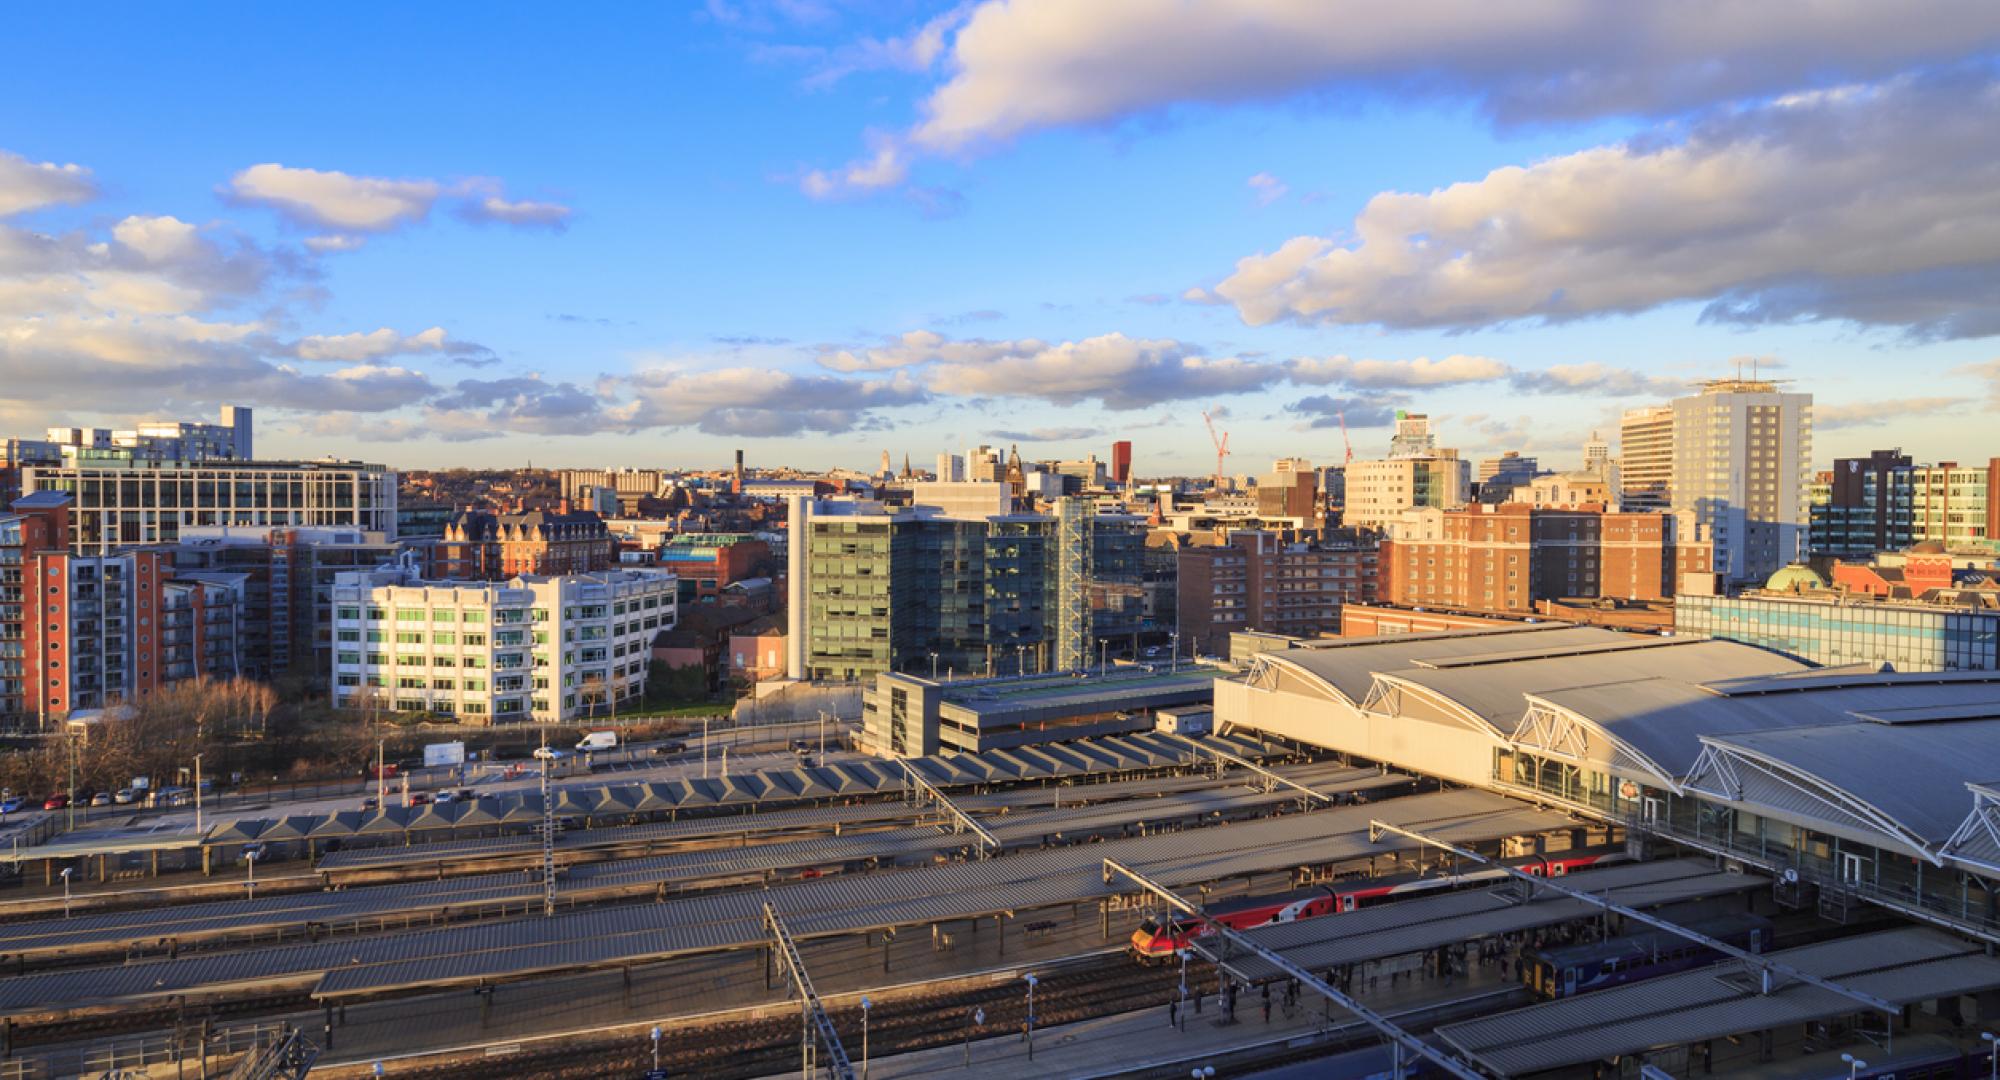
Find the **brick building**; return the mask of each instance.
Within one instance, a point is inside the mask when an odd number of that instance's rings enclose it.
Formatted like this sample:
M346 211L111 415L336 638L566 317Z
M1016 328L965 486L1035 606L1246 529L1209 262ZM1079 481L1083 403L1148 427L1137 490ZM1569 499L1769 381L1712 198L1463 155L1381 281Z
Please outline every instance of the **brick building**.
M769 544L748 534L689 533L669 537L657 552L657 565L673 571L682 581L682 603L715 602L729 585L752 578L769 575L773 568Z
M1275 533L1246 529L1232 535L1227 545L1182 547L1179 552L1176 585L1177 622L1183 651L1221 652L1232 633L1249 630L1304 637L1337 631L1342 605L1349 601L1368 601L1376 598L1378 553L1374 543L1325 544L1283 543Z
M432 546L425 577L432 580L499 581L522 575L555 576L600 572L615 567L617 543L603 519L597 513L572 511L566 501L558 511L533 510L498 513L482 510L464 510L446 527L443 537Z
M1539 601L1569 597L1648 601L1674 596L1682 574L1705 575L1712 573L1710 545L1681 539L1693 533L1685 518L1667 514L1607 512L1595 507L1545 508L1515 503L1453 511L1425 510L1407 512L1381 547L1381 598L1390 603L1461 610L1533 613Z

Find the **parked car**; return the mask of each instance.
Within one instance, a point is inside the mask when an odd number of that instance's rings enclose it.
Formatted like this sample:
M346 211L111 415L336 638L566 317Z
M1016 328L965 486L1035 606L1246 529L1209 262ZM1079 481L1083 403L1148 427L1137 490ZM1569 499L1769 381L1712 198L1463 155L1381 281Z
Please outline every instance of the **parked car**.
M459 788L455 793L455 796L458 801L467 802L476 800L477 796L473 788Z
M18 813L27 806L27 800L19 796L9 796L0 800L0 814Z
M407 805L413 807L431 804L432 798L429 793L421 792L417 792L409 794Z
M449 805L458 801L455 792L447 790L439 792L429 800L437 805ZM412 795L412 805L419 805L418 800L423 796L419 795Z
M533 755L536 759L555 762L566 760L569 756L569 752L557 748L544 746L536 748Z
M109 792L98 792L91 799L89 805L93 807L107 807L113 805L113 795Z
M371 812L377 810L379 806L378 799L373 796L367 796L362 800L361 809L364 812Z
M48 797L43 804L43 810L59 810L67 808L69 804L68 796L61 794L55 794Z
M114 793L111 800L118 805L126 805L134 803L138 797L137 792L130 788L124 788Z

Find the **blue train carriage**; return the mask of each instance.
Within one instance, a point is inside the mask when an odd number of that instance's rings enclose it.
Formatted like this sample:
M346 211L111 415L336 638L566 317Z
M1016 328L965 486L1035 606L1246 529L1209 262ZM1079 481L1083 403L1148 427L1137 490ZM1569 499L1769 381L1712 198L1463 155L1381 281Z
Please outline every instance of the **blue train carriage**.
M1523 984L1539 998L1554 999L1625 984L1711 964L1725 957L1722 953L1680 935L1661 930L1648 930L1593 942L1533 949L1523 952L1520 973ZM1774 929L1770 920L1753 914L1735 914L1688 922L1689 929L1749 952L1762 953L1772 946Z

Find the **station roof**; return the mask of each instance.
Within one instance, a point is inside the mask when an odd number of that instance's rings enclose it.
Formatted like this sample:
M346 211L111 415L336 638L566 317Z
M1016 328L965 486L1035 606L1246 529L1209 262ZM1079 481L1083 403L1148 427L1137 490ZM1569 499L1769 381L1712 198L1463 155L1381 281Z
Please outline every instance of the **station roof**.
M1103 881L1102 859L1115 857L1172 885L1183 886L1245 874L1356 858L1396 849L1397 841L1371 842L1368 824L1374 818L1415 825L1460 843L1558 828L1569 819L1488 793L1456 790L1198 829L1019 852L997 858L820 879L756 890L697 895L653 904L592 908L545 918L516 919L34 974L0 980L0 1015L23 1015L161 999L194 991L236 991L293 986L326 997L430 988L604 964L654 961L672 956L754 945L765 940L758 918L763 901L773 901L800 939L1018 911L1104 897L1117 890ZM356 898L376 890L355 888L330 895Z
M1403 669L1420 662L1511 652L1525 653L1596 645L1631 637L1606 630L1554 624L1524 624L1520 626L1429 634L1397 635L1312 642L1306 647L1262 653L1259 657L1296 666L1328 683L1352 704L1360 704L1373 684L1375 673Z
M1613 637L1626 639L1619 648L1588 646L1567 653L1477 659L1474 663L1423 665L1382 672L1384 678L1424 688L1504 734L1513 732L1527 705L1527 695L1590 687L1615 695L1620 684L1638 680L1657 680L1685 685L1715 678L1802 671L1806 665L1754 647L1733 642L1649 637L1605 632Z
M1522 903L1516 884L1415 898L1341 914L1333 918L1309 919L1246 931L1249 937L1308 970L1322 971L1337 965L1405 955L1457 943L1587 918L1602 910L1596 905L1547 890ZM1720 870L1708 861L1688 859L1618 865L1565 875L1564 883L1604 895L1629 907L1646 908L1769 887L1768 878ZM1257 955L1232 956L1225 964L1252 982L1280 976L1282 972Z
M1787 984L1768 994L1757 993L1757 978L1743 962L1734 961L1438 1027L1436 1035L1479 1065L1500 1076L1514 1076L1855 1013L1858 1005L1850 998L1804 983ZM1771 954L1788 965L1901 1005L2000 988L2000 958L1986 956L1983 947L1934 930L1906 928L1814 944Z

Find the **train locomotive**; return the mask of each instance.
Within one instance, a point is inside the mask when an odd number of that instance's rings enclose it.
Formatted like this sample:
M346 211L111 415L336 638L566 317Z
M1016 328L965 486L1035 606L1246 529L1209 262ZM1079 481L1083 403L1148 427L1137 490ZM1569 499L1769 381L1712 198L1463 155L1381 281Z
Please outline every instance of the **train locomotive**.
M1335 882L1282 893L1218 901L1204 908L1207 918L1232 929L1241 930L1356 910L1402 899L1501 881L1509 876L1497 866L1477 865L1454 873L1410 873ZM1167 959L1210 930L1203 921L1186 915L1165 919L1148 917L1133 934L1127 951L1142 962ZM1559 877L1579 870L1628 860L1621 849L1600 848L1506 860L1502 865L1538 876Z

